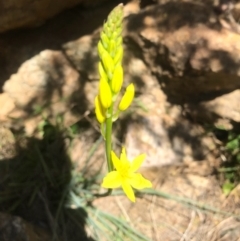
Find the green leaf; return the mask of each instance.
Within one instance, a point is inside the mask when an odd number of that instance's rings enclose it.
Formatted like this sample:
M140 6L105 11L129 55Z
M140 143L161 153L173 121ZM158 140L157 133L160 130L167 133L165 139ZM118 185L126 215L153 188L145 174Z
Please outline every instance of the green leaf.
M227 182L224 183L222 189L224 194L227 195L232 191L235 186L234 184L227 181Z
M236 137L236 139L234 139L227 143L226 148L229 150L233 150L238 148L239 146L239 141Z

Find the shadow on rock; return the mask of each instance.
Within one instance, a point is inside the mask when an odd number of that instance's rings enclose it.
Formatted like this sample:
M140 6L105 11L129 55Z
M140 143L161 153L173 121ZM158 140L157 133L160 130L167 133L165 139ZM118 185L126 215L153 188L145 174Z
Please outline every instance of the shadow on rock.
M57 127L46 122L42 129L43 133L43 139L27 138L22 139L22 134L14 133L17 140L16 149L17 155L13 158L2 160L0 164L1 181L0 186L0 211L9 213L20 217L39 228L51 234L52 238L46 240L72 241L77 240L93 241L93 239L88 237L84 229L88 215L84 208L79 207L74 209L70 206L70 192L73 181L72 172L72 165L66 152L66 141L68 137ZM18 240L21 235L25 235L27 237L31 237L31 233L25 233L10 222L1 228L0 239L5 241ZM10 237L6 236L9 234L9 228L12 229ZM78 194L81 195L81 189Z
M169 32L174 31L181 28L185 26L190 27L194 27L200 24L204 24L213 29L217 30L221 29L219 24L215 22L211 21L212 14L212 10L210 6L208 6L194 2L174 1L170 1L164 4L155 5L138 14L129 16L129 20L126 27L127 27L128 31L132 31L141 32L143 28L152 24L158 28L162 32Z
M118 4L125 1L116 0L114 1L109 1L101 6L93 8L85 8L81 5L72 9L66 11L49 20L43 25L34 29L16 30L6 33L0 34L0 60L1 66L0 85L1 89L4 83L9 78L11 74L15 73L21 64L44 50L61 50L64 43L80 38L82 36L90 34L96 29L100 27L106 18L109 12Z
M170 103L174 104L195 103L201 101L211 100L218 96L225 94L240 88L239 79L239 68L240 64L239 57L236 51L239 47L240 35L230 28L226 28L222 26L218 17L211 6L205 3L170 1L164 4L157 4L149 7L136 14L132 14L126 18L126 29L125 42L128 50L132 52L138 58L142 59L153 75L156 76Z

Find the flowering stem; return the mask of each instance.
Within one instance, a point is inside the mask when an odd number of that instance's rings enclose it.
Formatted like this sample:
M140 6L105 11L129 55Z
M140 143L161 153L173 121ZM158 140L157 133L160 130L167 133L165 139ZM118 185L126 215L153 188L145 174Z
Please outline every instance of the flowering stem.
M105 144L106 153L108 168L108 172L114 171L113 170L113 165L111 159L112 142L111 137L112 139L112 122L113 108L113 104L109 107L108 112L108 118L106 120L106 132L105 139L106 137Z

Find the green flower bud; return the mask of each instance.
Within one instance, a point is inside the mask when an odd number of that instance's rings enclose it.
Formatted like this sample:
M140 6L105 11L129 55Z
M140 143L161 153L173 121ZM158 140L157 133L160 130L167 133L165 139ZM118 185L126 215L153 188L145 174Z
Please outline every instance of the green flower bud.
M112 10L108 17L107 21L104 25L104 31L109 38L112 38L113 34L117 28L121 28L122 24L123 14L123 4L120 4Z
M110 16L107 18L112 19L118 24L115 25L117 25L121 24L123 16L123 4L120 4L114 8L109 15Z
M112 35L112 30L107 24L106 31L105 32L108 38L110 39Z
M123 81L123 69L121 65L117 65L114 71L111 83L112 90L114 93L118 93L121 89Z
M107 23L109 28L109 29L113 29L114 23L114 19L110 16L109 15Z
M123 111L127 109L130 105L131 104L134 97L135 89L134 91L134 86L135 85L131 84L126 88L126 90L120 102L118 109L121 111Z
M103 32L107 33L108 25L106 21L103 26Z
M105 33L103 31L101 34L101 41L105 49L108 49L109 43L109 39Z
M101 78L100 81L99 91L99 95L100 101L103 107L106 109L110 107L112 103L112 93L109 85L107 81L105 80L107 79Z

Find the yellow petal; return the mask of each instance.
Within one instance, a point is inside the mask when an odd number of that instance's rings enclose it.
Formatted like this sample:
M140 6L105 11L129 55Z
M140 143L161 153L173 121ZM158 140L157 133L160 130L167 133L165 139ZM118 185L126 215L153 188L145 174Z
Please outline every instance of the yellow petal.
M145 158L146 158L146 154L142 154L138 156L137 156L133 161L131 165L131 172L134 172L138 170L142 164Z
M126 181L122 183L122 187L124 192L129 199L133 202L135 202L135 195L132 188L128 182Z
M129 172L130 170L130 166L131 164L127 158L126 154L126 150L123 146L122 149L122 151L120 156L121 166L123 170L124 168L125 172Z
M112 102L112 95L110 87L107 81L105 80L107 79L102 78L100 79L99 94L100 100L103 107L107 109L108 108L111 106Z
M122 161L126 161L127 160L126 151L125 147L122 147L122 151L120 157L121 162Z
M118 172L116 171L111 171L113 172L109 172L104 178L101 186L105 188L116 188L120 187L122 183L121 178Z
M111 151L111 159L113 163L113 164L117 171L119 171L121 167L121 163L119 159L113 151Z
M120 111L123 111L127 109L130 105L131 104L134 97L134 91L135 93L134 86L135 85L131 84L126 88L126 90L120 102L119 107L118 107Z
M148 180L143 177L140 173L136 173L134 174L133 174L129 180L128 179L130 185L134 188L137 189L151 188L152 187L152 183Z

